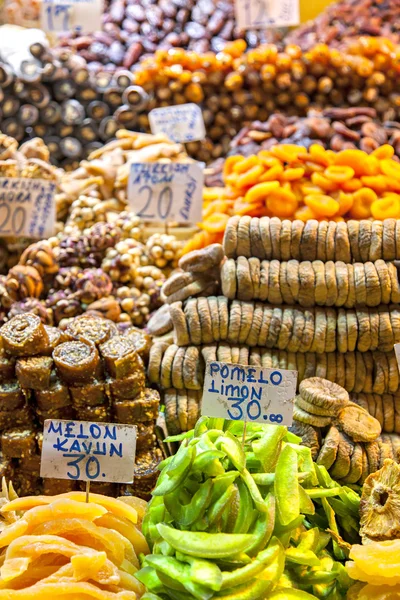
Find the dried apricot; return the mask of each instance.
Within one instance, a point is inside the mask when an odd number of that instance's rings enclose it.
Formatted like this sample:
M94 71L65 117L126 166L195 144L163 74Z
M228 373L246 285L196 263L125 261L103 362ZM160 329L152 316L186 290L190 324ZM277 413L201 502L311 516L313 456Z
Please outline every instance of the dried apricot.
M243 160L243 156L239 155L234 155L236 156L231 156L227 157L224 163L223 172L223 179L225 180L226 177L231 174L233 169L234 165L242 161Z
M332 180L328 178L323 174L318 172L314 172L311 176L312 183L321 188L325 192L330 192L338 190L338 184Z
M283 218L287 218L293 216L298 206L298 202L295 195L291 191L280 188L274 191L268 196L266 201L267 207L273 215Z
M389 195L384 198L377 200L371 204L371 213L374 218L379 220L383 220L387 218L400 218L400 195L392 193L394 194Z
M279 181L266 181L255 185L248 190L245 195L245 201L249 203L254 203L259 201L264 202L267 196L274 190L279 188Z
M261 176L264 172L264 168L260 165L255 165L244 173L238 176L236 183L237 187L242 188L251 186L255 184L260 181Z
M392 158L394 155L394 149L391 145L387 144L385 144L379 147L371 153L371 156L374 156L379 160Z
M364 205L368 206L378 199L377 194L371 189L366 187L362 187L353 194L355 202L356 201L361 201Z
M356 191L362 187L362 181L359 179L354 177L350 180L345 182L340 185L341 189L342 190L347 193L351 193Z
M324 174L327 179L333 182L339 183L343 183L350 180L354 177L355 173L351 167L343 165L340 166L336 165L331 165L325 170Z
M224 232L227 223L229 219L228 215L221 213L214 213L205 221L201 222L198 226L205 231L209 233L217 233Z
M339 207L338 216L343 216L348 212L350 211L353 205L354 201L354 196L351 194L347 194L341 191L339 194L338 203L339 203Z
M237 161L233 164L232 172L240 174L244 173L249 170L253 167L259 165L259 160L257 155L252 155L246 158L240 156L241 160Z
M304 201L307 207L309 207L317 217L332 217L338 213L339 207L339 203L331 197L326 195L320 195L317 194L313 195L309 195L305 197Z
M379 162L382 173L387 176L395 179L398 180L400 179L400 164L397 162L393 160L389 159L384 159Z
M271 167L264 173L259 178L260 182L268 182L275 181L283 174L284 170L283 166L280 164L278 164Z
M312 219L316 219L318 218L316 214L312 211L312 209L307 206L302 206L296 211L294 215L295 219L301 220L305 222Z
M284 181L293 181L298 180L302 178L305 172L305 169L301 167L295 167L293 168L289 168L284 171L281 178Z

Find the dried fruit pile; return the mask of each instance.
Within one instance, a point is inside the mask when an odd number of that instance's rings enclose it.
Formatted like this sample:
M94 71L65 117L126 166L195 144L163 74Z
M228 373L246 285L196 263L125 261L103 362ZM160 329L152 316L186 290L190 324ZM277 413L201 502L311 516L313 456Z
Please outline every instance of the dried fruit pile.
M272 114L266 122L255 121L241 129L230 145L229 155L239 154L246 156L257 154L259 150L268 150L273 146L279 143L292 144L300 144L308 149L312 144L317 143L328 149L336 151L358 148L366 152L370 153L381 145L387 143L393 147L396 155L400 157L400 127L397 121L386 120L382 122L377 117L377 111L370 107L353 107L343 108L331 107L321 110L314 108L308 110L305 117L294 116L278 113ZM211 187L218 185L223 187L223 171L224 159L217 159L214 163L210 164L207 169L206 184Z
M205 189L203 219L199 226L202 230L187 243L184 252L221 240L230 215L246 215L254 217L276 216L282 219L297 219L305 222L311 219L341 221L348 219L382 219L400 217L400 164L394 156L394 148L388 144L381 146L369 154L357 149L347 149L336 153L325 149L318 144L313 144L308 148L291 144L279 144L250 156L235 155L227 158L224 165L223 174L225 185L223 189L218 187Z
M399 26L400 6L396 0L387 0L383 3L379 0L343 0L329 6L313 20L297 28L288 35L286 39L291 43L298 44L303 50L307 50L316 43L325 43L332 47L344 46L353 38L357 38L362 35L385 36L396 42L400 42L400 30Z
M156 446L155 423L158 413L160 397L157 391L145 387L145 373L143 361L148 357L150 337L135 328L128 329L122 336L113 322L103 318L87 315L71 320L64 331L43 324L37 315L28 313L14 317L1 328L0 393L1 473L12 478L18 490L23 495L36 493L42 484L39 477L41 436L40 431L45 419L78 419L91 421L133 423L137 426L136 474L134 484L121 486L121 493L133 492L146 497L153 486L157 475L156 468L162 456ZM75 483L67 480L46 480L42 483L45 493L73 489ZM115 494L116 486L112 484L93 483L93 489Z
M256 47L262 42L280 40L279 32L257 30L241 31L236 27L233 1L213 2L206 0L183 2L179 0L170 3L162 0L154 1L143 6L132 3L126 3L122 0L109 0L103 19L103 30L89 35L83 35L78 32L62 37L59 44L64 47L70 47L82 57L95 69L113 71L117 67L129 69L137 63L141 57L153 54L157 49L186 48L196 53L202 54L209 51L220 52L229 41L243 37L250 47Z
M255 120L266 121L271 114L281 111L288 115L305 115L310 106L321 108L329 107L366 106L375 109L382 120L396 121L398 113L397 100L398 46L384 38L361 37L344 50L331 49L325 44L314 45L309 51L303 53L297 45L287 45L282 52L275 45L263 45L247 52L244 42L239 41L233 42L217 55L207 54L203 56L179 49L172 51L159 50L155 55L144 60L135 72L135 83L154 96L147 107L151 108L168 103L196 102L202 106L207 132L206 141L189 143L187 147L190 154L206 162L225 155L229 151L230 141L245 124ZM141 127L148 131L148 115L144 113L137 119Z
M389 455L398 459L397 450L400 446L400 436L396 434L384 435L380 437L381 425L368 411L351 401L348 392L340 386L325 379L315 377L301 381L298 394L295 399L294 412L294 424L291 430L303 437L303 443L311 447L313 456L319 465L323 465L334 479L342 484L363 484L370 473L375 473Z
M343 599L351 582L341 562L348 556L349 543L357 543L359 498L355 492L334 482L324 468L313 463L310 449L300 445L300 439L284 427L249 423L244 436L243 423L201 418L192 432L171 439L183 441L177 454L163 462L160 476L143 523L143 529L152 553L146 556L137 577L151 591L146 598L195 599L230 598L304 600L329 597Z
M377 472L368 477L363 488L360 506L361 526L361 535L365 545L352 545L349 556L352 561L346 563L347 571L352 578L361 582L354 585L349 592L348 600L381 600L398 597L400 593L400 580L397 565L397 559L400 546L398 519L400 504L400 466L387 458L382 468Z
M376 418L385 434L400 434L399 373L393 347L399 341L399 282L393 261L399 258L397 240L400 233L397 220L330 222L281 220L277 218L234 217L230 219L225 233L224 250L227 257L221 264L221 295L187 298L184 291L184 275L175 275L174 280L183 284L173 293L180 294L181 301L172 304L154 317L154 333L156 337L150 354L149 379L168 391L166 407L167 419L174 432L186 427L184 419L188 393L201 395L205 361L212 360L298 370L300 383L305 378L317 376L333 381L352 394L351 400L358 403ZM213 246L183 256L180 264L203 264L211 256L218 256ZM383 438L385 452L393 453L391 442ZM173 327L174 339L167 337Z
M37 598L50 599L56 597L62 600L70 598L120 600L137 600L144 592L143 586L135 577L139 565L138 554L150 552L141 530L145 507L137 498L132 498L129 504L97 494L91 494L91 502L85 503L85 493L72 493L53 496L35 496L6 500L2 498L1 518L3 519L0 536L2 563L0 599Z

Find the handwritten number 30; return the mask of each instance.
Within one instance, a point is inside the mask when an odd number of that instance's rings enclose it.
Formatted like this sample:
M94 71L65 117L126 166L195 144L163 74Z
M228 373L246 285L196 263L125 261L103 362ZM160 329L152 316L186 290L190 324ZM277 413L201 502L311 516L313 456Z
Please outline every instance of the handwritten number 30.
M139 190L139 194L143 192L147 192L147 199L145 205L137 212L137 216L143 219L152 219L156 217L161 221L167 220L171 212L173 198L172 189L169 187L164 187L158 195L156 206L157 213L150 213L146 214L146 212L152 204L154 193L154 189L147 185L143 185Z

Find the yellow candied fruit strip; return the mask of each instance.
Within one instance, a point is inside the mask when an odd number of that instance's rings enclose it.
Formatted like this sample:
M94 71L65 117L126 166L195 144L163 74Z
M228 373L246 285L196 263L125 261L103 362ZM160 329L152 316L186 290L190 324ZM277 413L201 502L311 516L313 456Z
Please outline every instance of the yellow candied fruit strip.
M17 590L0 590L0 600L55 600L88 600L137 600L136 593L131 591L113 592L103 590L92 584L87 582L78 582L76 583L68 581L68 582L49 584L44 584L38 583L25 589Z
M25 511L37 506L50 504L56 500L65 498L81 502L86 502L86 492L75 491L53 496L45 496L41 495L18 498L6 504L1 508L0 512L5 513L15 511ZM119 516L125 517L133 523L137 524L137 513L135 509L129 505L114 498L91 492L90 497L91 501L107 509L107 511Z

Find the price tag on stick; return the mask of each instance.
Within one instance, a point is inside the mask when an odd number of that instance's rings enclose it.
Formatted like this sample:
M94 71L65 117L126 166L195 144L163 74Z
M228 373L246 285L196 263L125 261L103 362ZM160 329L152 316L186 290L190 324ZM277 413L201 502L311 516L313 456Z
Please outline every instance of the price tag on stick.
M40 476L46 478L53 478L75 480L90 482L108 482L133 483L136 443L136 427L132 425L124 425L112 423L58 420L45 420L44 426ZM89 489L87 484L87 495Z
M195 223L201 220L202 210L202 201L204 177L204 163L195 162L189 163L167 163L157 162L155 163L132 163L130 173L128 188L128 203L137 216L146 221L166 222L174 222L186 224Z
M175 142L185 143L195 141L199 141L205 138L206 134L202 112L200 107L192 102L187 104L177 105L157 108L150 111L149 116L149 121L152 134L163 133L171 140Z
M77 30L83 33L91 33L102 29L103 0L42 0L41 5L41 24L44 31L57 33L66 32L73 30Z
M56 186L54 182L38 179L2 177L0 181L0 237L10 236L21 237L46 238L54 235L55 227L55 206L54 197Z
M237 25L239 29L261 29L279 27L288 27L298 25L300 22L299 0L235 0L235 6Z
M293 416L293 404L296 393L297 371L254 367L220 362L207 362L203 391L202 408L202 415L233 420L286 425L291 427Z

